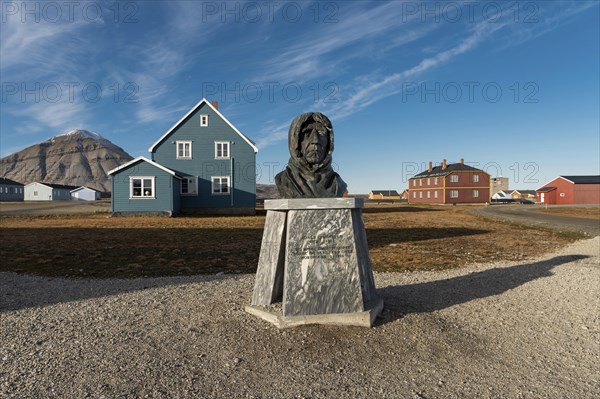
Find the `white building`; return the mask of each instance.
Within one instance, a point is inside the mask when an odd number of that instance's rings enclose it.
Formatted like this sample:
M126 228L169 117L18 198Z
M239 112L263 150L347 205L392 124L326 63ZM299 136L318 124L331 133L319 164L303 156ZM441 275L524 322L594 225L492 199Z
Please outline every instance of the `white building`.
M34 182L33 183L27 184L24 189L24 201L44 201L67 200L71 200L71 190L78 188L75 186L70 186L58 184Z
M90 201L99 200L101 196L100 192L90 188L82 186L71 191L71 199L73 200L86 201Z

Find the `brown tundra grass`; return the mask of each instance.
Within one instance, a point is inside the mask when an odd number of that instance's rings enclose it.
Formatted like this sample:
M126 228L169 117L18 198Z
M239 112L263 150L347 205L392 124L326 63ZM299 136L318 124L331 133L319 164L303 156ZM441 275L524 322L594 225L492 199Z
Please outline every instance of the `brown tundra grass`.
M114 218L101 214L75 216L17 217L0 217L0 270L49 276L85 278L129 278L147 276L162 276L223 273L254 273L257 266L265 215L228 217L204 216L167 218L151 217ZM478 262L523 260L554 250L558 247L576 240L581 235L560 233L489 220L471 214L466 207L448 207L393 205L378 205L364 208L364 217L372 262L374 270L390 272L455 268Z

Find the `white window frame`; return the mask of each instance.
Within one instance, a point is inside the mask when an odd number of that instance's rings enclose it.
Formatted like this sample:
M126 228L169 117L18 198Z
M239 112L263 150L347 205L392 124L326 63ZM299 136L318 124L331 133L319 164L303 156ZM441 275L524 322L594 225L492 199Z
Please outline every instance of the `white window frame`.
M474 174L472 177L472 181L476 183L477 182L479 182L479 175Z
M431 193L428 189L427 194L427 198L431 198Z
M424 193L421 191L419 193L419 198L423 198L422 194Z
M438 183L438 178L436 178L438 177L434 178L434 184L437 185Z
M208 122L209 116L206 114L201 114L200 117L200 126L203 127L208 127Z
M192 141L186 140L179 140L181 141L176 141L176 159L192 159ZM184 155L180 155L179 148L180 143L184 145L183 149L183 153ZM185 152L186 145L189 145L189 156L185 156Z
M458 190L450 190L450 198L458 198Z
M424 185L422 183L422 179L419 179L419 186L420 186Z
M428 178L427 181L427 185L430 186L431 185L430 178Z
M453 183L457 183L458 181L458 177L459 179L458 175L454 174L452 175L450 175L450 182Z
M434 198L438 198L438 192L436 189L434 192Z
M413 198L417 199L416 198L417 196L417 192L415 191L413 191Z
M230 176L211 176L211 191L212 195L231 195L231 191ZM219 185L219 190L221 190L222 186L222 180L226 178L227 184L227 188L228 188L227 192L223 192L219 191L217 193L214 189L214 185L215 179L219 179L220 184Z
M479 190L475 189L474 189L472 193L472 194L474 198L478 198L479 196Z
M180 194L184 196L197 196L198 194L198 177L196 176L183 176L180 185ZM193 192L189 192L189 181L188 184L188 192L186 193L183 192L183 183L185 179L186 181L190 180L194 181L193 185L194 183L195 191Z
M129 189L130 187L130 199L156 199L156 191L155 176L130 176ZM141 182L142 196L133 196L133 181L141 178ZM143 182L145 180L151 180L152 195L150 196L143 195L145 188Z
M215 141L215 159L230 159L230 151L231 145L230 147L230 142L226 141ZM221 156L218 156L218 148L220 144L221 146ZM227 156L223 156L224 150L225 147L227 150Z

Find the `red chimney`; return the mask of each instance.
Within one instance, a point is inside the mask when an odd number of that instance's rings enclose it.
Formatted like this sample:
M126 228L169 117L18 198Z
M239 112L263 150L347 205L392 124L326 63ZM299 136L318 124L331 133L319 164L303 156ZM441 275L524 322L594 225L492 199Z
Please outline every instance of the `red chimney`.
M461 164L464 164L464 158L461 158L460 161Z
M447 162L446 159L443 159L442 164L442 170L445 170L447 166Z
M214 100L211 103L213 107L217 110L218 110L218 101Z
M428 168L428 172L431 173L432 171L432 163L430 160Z

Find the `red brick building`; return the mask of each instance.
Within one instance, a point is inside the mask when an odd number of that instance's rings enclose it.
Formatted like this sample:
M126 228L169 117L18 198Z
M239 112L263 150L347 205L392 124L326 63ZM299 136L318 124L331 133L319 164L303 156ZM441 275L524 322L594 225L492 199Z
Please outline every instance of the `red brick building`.
M490 201L490 175L484 171L465 164L462 158L460 163L448 164L443 160L441 165L434 167L430 161L428 170L418 174L409 179L409 203L450 204L465 203L463 204L485 203Z
M594 175L590 176L560 176L545 185L541 188L537 189L536 192L538 202L549 204L600 204L600 175Z

